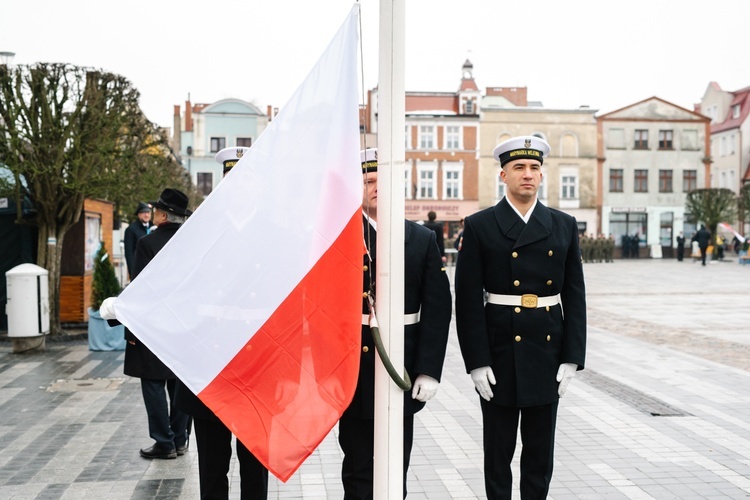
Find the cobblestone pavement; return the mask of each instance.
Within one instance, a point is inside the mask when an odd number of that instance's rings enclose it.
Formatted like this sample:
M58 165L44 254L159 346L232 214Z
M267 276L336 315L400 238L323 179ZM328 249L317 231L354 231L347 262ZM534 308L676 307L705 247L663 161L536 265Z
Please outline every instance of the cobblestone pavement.
M750 498L750 268L733 261L701 266L688 261L642 259L585 265L589 311L588 367L575 378L561 403L558 425L555 469L550 495L553 500L584 499L730 499ZM197 455L194 449L176 460L150 461L140 458L137 449L151 445L138 380L122 376L123 352L90 352L86 341L48 342L46 353L14 355L7 340L0 342L0 499L198 499ZM454 331L450 341L439 395L417 417L414 448L408 484L410 499L484 499L481 439L481 416L477 397L463 367ZM341 458L334 430L287 484L271 478L269 498L319 499L344 497L339 478ZM238 499L238 472L233 464L231 498Z

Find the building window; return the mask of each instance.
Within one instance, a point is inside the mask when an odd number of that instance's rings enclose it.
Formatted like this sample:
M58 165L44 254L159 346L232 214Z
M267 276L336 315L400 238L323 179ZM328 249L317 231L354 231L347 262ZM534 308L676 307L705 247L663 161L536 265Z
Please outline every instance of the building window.
M673 170L659 170L659 193L669 193L673 192Z
M610 233L614 237L616 246L622 248L628 248L635 243L635 237L638 238L638 247L641 248L647 244L645 237L648 233L648 214L640 212L627 212L623 213L615 212L611 212L609 218L609 225ZM627 255L634 256L632 252Z
M409 125L405 125L405 149L407 150L411 149L411 128Z
M638 129L640 130L635 130L634 140L635 139L634 145L634 149L648 149L648 130Z
M471 99L469 99L465 101L465 114L474 114L474 101Z
M673 130L659 130L659 144L658 149L663 150L669 150L673 149Z
M197 172L197 179L196 177L197 187L198 191L203 195L206 196L210 194L212 190L212 172Z
M443 177L443 199L458 200L462 200L462 181L463 165L459 162L444 162L442 167Z
M237 147L251 147L252 143L252 138L247 137L249 138L237 138L236 143Z
M404 169L405 175L405 199L408 200L413 199L412 182L412 167L410 163L411 162L407 162Z
M634 176L634 192L648 192L648 170L642 169L636 169Z
M226 147L226 137L211 137L210 142L210 152L215 153Z
M571 200L577 198L577 177L574 175L561 175L561 199L566 200Z
M419 127L420 133L420 140L419 138L420 149L433 149L435 142L434 138L435 134L435 127L432 125L422 125Z
M436 199L437 191L437 165L433 162L429 163L424 163L417 166L418 183L417 188L417 199Z
M609 190L611 192L623 192L623 169L610 169Z
M739 104L732 106L732 118L735 119L740 117L740 110L741 108Z
M461 128L458 126L446 126L445 129L446 132L445 137L445 149L460 149L460 132Z

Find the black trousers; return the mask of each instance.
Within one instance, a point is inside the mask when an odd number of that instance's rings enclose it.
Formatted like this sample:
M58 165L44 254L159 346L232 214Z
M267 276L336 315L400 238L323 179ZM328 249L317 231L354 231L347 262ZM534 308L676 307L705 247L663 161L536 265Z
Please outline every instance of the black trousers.
M342 478L345 500L371 500L373 496L374 438L374 419L369 419L344 416L339 421L339 442L344 454L342 469ZM405 499L407 494L406 479L410 458L413 440L414 416L405 416L403 434L403 494Z
M175 379L147 379L141 378L141 386L144 403L148 417L149 432L150 436L162 449L174 449L185 445L188 438L189 416L174 407L174 401Z
M543 406L519 408L498 406L481 399L481 406L483 417L483 430L485 485L488 500L510 500L512 495L512 478L511 463L515 450L520 416L522 448L520 468L521 472L520 491L522 500L546 500L552 475L554 460L554 442L558 402Z
M228 475L232 452L232 432L218 419L193 418L199 462L199 471L200 493L202 500L227 500L229 496L229 484ZM236 450L240 468L240 499L245 500L266 500L268 491L268 471L257 459L240 441L236 439Z

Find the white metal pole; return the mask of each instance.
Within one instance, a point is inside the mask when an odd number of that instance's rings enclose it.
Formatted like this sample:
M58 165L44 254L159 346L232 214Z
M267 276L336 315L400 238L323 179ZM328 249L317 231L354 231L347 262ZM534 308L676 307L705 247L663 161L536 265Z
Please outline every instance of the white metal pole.
M386 350L394 366L401 373L404 365L404 211L405 106L404 73L405 0L381 0L380 5L378 115L378 219L376 294L376 305L381 333ZM390 378L382 363L377 363L375 378L374 500L394 500L403 498L403 392Z

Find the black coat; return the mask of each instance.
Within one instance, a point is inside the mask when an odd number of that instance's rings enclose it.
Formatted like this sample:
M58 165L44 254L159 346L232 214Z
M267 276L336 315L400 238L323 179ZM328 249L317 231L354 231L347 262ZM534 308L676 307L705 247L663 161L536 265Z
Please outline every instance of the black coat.
M136 276L133 272L134 264L134 258L136 246L139 239L147 234L147 229L140 220L137 219L129 225L124 234L124 253L129 274L132 280ZM151 222L149 222L148 227L152 226Z
M458 337L467 372L479 367L491 366L498 384L492 387L494 395L490 402L498 405L524 407L548 404L558 400L556 374L561 363L576 363L581 370L584 366L586 338L586 307L584 282L576 219L538 203L529 221L526 225L504 198L496 206L481 211L465 219L463 239L456 270L456 309ZM484 303L484 290L490 293L509 295L535 294L540 297L561 294L564 311L558 306L530 309Z
M692 238L692 241L697 241L700 248L704 249L708 247L711 239L711 233L703 227L698 230Z
M425 227L431 230L435 233L437 245L441 256L445 256L444 238L443 231L443 225L437 222L431 222L429 221L424 223L424 227Z
M129 329L125 329L126 349L124 363L124 373L129 376L141 378L162 380L175 378L173 372L165 365L144 345L138 339ZM154 231L138 240L134 257L134 266L131 272L131 279L136 279L137 276L174 235L181 225L176 223L167 223L161 225Z
M433 232L413 222L405 221L405 264L404 271L405 315L421 311L420 323L404 327L404 365L413 383L418 374L426 374L440 381L446 349L452 312L450 286ZM362 418L374 418L374 384L375 363L379 362L369 326L362 325L362 347L358 382L354 397L344 415ZM366 256L364 263L368 270L364 272L363 291L368 291L371 267L373 280L376 275L376 232L369 223L365 221L365 228L370 232L368 244L372 261ZM424 403L411 398L411 391L405 391L404 412L406 416L412 415L424 407ZM368 314L367 300L363 300L363 314ZM402 368L395 367L400 374Z

